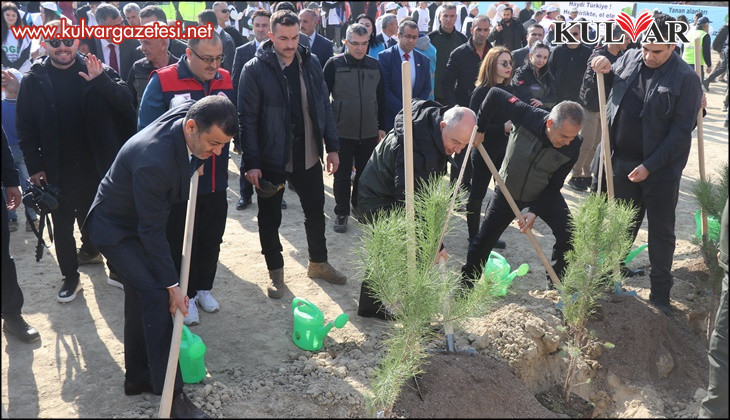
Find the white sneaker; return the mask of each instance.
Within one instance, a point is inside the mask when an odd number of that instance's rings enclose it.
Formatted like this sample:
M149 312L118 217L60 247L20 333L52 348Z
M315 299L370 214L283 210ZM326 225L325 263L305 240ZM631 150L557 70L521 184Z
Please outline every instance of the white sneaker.
M196 298L191 298L193 299L189 299L188 312L188 316L184 317L184 324L188 326L199 325L199 315L196 303Z
M108 285L124 290L124 286L119 277L115 272L110 272L110 273L107 281Z
M209 290L198 290L197 292L196 301L205 312L212 313L218 312L220 309L219 303L215 300Z

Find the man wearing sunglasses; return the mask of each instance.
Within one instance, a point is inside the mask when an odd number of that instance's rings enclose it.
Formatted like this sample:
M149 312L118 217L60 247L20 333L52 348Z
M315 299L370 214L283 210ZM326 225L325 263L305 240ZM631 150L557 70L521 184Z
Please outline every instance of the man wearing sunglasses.
M189 313L184 322L187 326L199 324L198 304L205 312L216 312L221 308L210 292L215 277L220 247L224 232L228 205L226 193L228 177L229 145L226 144L221 153L205 160L204 172L199 181L195 229L193 243L188 292L189 302ZM212 32L212 39L190 39L185 54L177 63L154 71L144 92L139 108L139 130L141 130L174 106L187 99L199 100L209 95L222 95L234 102L233 84L229 73L220 67L225 57L222 51L222 42L217 33ZM186 207L184 203L172 205L168 223L168 238L176 268L180 269Z
M63 284L57 296L58 302L69 302L75 299L77 292L82 288L78 268L79 263L101 262L101 254L91 245L85 230L81 230L82 246L77 256L74 234L74 221L82 225L100 181L112 163L121 145L136 132L132 89L124 83L117 73L92 54L85 57L77 53L79 40L46 39L40 42L47 52L47 57L33 65L21 84L17 100L16 117L19 142L31 180L37 187L47 182L61 188L61 197L58 209L52 213L57 258L63 278ZM60 21L52 21L47 25L60 26Z
M222 43L223 53L226 58L224 60L220 66L229 72L231 72L236 46L231 36L223 30L223 27L219 25L219 18L215 11L207 8L198 15L198 23L201 27L210 23L221 39ZM225 8L226 12L229 9Z

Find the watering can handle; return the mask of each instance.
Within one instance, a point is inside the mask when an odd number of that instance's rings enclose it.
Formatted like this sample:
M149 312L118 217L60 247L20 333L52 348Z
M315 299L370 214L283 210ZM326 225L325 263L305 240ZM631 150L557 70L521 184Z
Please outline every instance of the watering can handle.
M292 312L299 304L311 307L315 307L312 303L305 299L297 297L293 299L292 304Z

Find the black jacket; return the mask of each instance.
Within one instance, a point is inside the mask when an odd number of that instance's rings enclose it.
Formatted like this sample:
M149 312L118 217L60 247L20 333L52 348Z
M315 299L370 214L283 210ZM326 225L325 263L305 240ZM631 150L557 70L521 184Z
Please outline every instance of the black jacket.
M3 187L15 187L19 186L19 180L18 171L15 167L12 153L7 140L4 130L0 130L2 135L2 142L1 147L2 153L2 183ZM6 203L3 200L3 205Z
M577 101L578 99L583 76L586 70L588 57L591 55L591 49L580 43L577 48L573 49L569 48L568 45L561 45L557 47L551 52L548 64L549 69L555 80L555 88L557 95L556 103L565 100Z
M643 165L650 173L645 182L655 182L679 179L687 162L692 142L692 132L695 126L703 94L699 77L677 54L671 54L668 60L656 70L647 88L646 98L641 114L643 134ZM642 49L633 49L628 51L612 65L611 72L605 77L607 85L613 87L607 102L611 147L615 144L614 122L622 100L643 65Z
M482 59L479 57L471 39L452 51L447 62L445 73L442 82L442 90L446 95L446 105L452 106L456 105L463 106L468 106L471 94L474 89ZM492 47L488 40L484 51L487 51Z
M373 152L359 180L358 189L358 205L364 212L371 212L405 201L404 134L403 111L395 117L395 126ZM413 122L413 174L416 189L431 176L445 172L448 159L441 136L440 123L447 108L433 101L415 100L412 102Z
M21 84L17 100L16 121L19 142L29 174L45 171L50 183L59 184L59 151L62 146L59 142L57 127L58 126L56 107L63 106L63 101L55 98L47 68L50 64L50 59L46 56L42 61L34 63ZM90 141L90 146L94 165L100 179L104 175L114 160L118 151L124 142L136 132L136 113L134 108L133 89L126 84L113 69L105 65L102 74L86 83L82 96L83 106L83 120L87 124L79 130L85 130ZM84 72L88 72L81 53L75 59L79 60Z
M280 65L271 40L267 40L258 50L255 57L244 66L239 86L238 104L239 118L242 131L241 137L244 167L248 169L266 169L284 174L291 146L290 106L288 85ZM339 152L339 144L329 97L329 92L323 78L323 72L316 57L312 56L306 47L299 45L296 58L300 61L307 90L311 118L314 123L315 138L324 140L327 152ZM322 143L318 141L319 155L323 156Z
M525 64L516 70L511 83L513 85L514 93L520 100L528 104L533 97L539 100L543 103L542 109L550 110L556 103L556 97L555 84L553 76L548 69L547 63L539 72L539 77L535 77L534 68L528 59Z
M439 29L428 34L432 45L436 48L437 53L436 64L436 70L434 76L434 95L437 101L441 101L445 99L447 94L444 90L442 81L445 76L446 68L451 52L461 45L467 42L467 37L459 31L455 29L450 33L445 32L441 26Z
M583 78L579 94L579 101L588 111L598 112L600 107L598 98L596 74L590 65L587 65ZM598 56L605 56L613 65L619 57L608 52L607 46L604 45L593 50L588 60L588 63ZM607 99L610 92L610 87L606 83L605 90L605 96Z
M496 46L500 45L504 46L511 51L521 48L526 45L526 31L522 23L520 23L518 19L512 18L511 19L510 25L506 25L504 20L501 21L502 30L499 32L495 26L487 39L490 41Z
M484 134L484 140L483 144L493 161L498 165L497 161L501 162L504 156L509 134L504 132L504 124L510 119L504 115L499 113L482 112L481 109L486 103L485 99L492 86L479 86L473 92L470 99L469 107L477 116L477 121L478 131ZM512 86L508 84L496 86L512 94L513 89Z

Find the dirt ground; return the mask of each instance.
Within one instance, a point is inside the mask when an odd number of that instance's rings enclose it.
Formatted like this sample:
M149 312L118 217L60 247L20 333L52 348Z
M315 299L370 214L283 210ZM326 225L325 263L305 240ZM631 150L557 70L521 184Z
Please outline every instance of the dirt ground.
M232 155L228 219L213 293L222 306L217 314L201 313L201 324L190 329L205 341L208 376L201 384L185 386L190 396L213 417L367 417L366 402L370 381L384 351L382 341L389 326L384 322L356 316L361 277L355 252L361 232L352 218L347 234L333 232L332 176L325 176L327 235L330 262L349 277L347 285L338 286L306 278L307 253L301 206L295 192L285 191L288 204L280 230L285 258L285 277L289 289L282 300L270 300L266 294L268 277L257 234L256 206L237 211L239 155ZM123 394L124 361L123 344L123 291L106 284L107 273L103 264L81 266L83 292L69 305L54 300L61 281L53 249L38 263L34 260L35 238L25 230L11 232L11 246L25 298L24 312L27 321L41 332L41 340L29 345L2 333L2 404L11 417L156 417L159 397L147 395L128 397ZM696 140L684 172L677 211L673 303L680 312L670 319L647 307L649 280L647 276L626 280L625 289L636 292L639 298L610 295L593 328L601 341L612 341L617 347L585 359L578 376L593 382L575 387L575 393L596 405L595 417L694 417L708 380L704 338L709 297L698 246L693 242L696 206L689 189L699 176ZM499 361L501 372L492 387L517 376L533 396L562 383L565 364L560 356L561 338L556 292L544 292L545 275L537 255L513 223L503 236L509 247L502 253L514 266L527 261L532 271L514 282L509 294L488 315L472 320L455 333L457 348L470 349ZM351 320L342 330L332 329L320 353L305 352L292 343L291 300L302 296L317 305L329 321L345 311ZM706 174L714 174L728 157L727 131L721 110L725 84L715 83L709 96L704 131ZM467 252L466 222L462 216L454 233L445 239L452 269L462 266ZM511 408L525 400L497 399L492 412L487 405L479 414L484 417L519 415ZM539 243L548 254L554 240L546 225L539 220L534 231ZM566 188L562 191L573 208L585 196ZM649 268L646 251L634 260L630 266ZM647 242L646 221L635 245ZM431 348L443 347L443 343L433 342ZM489 392L489 383L481 391Z

